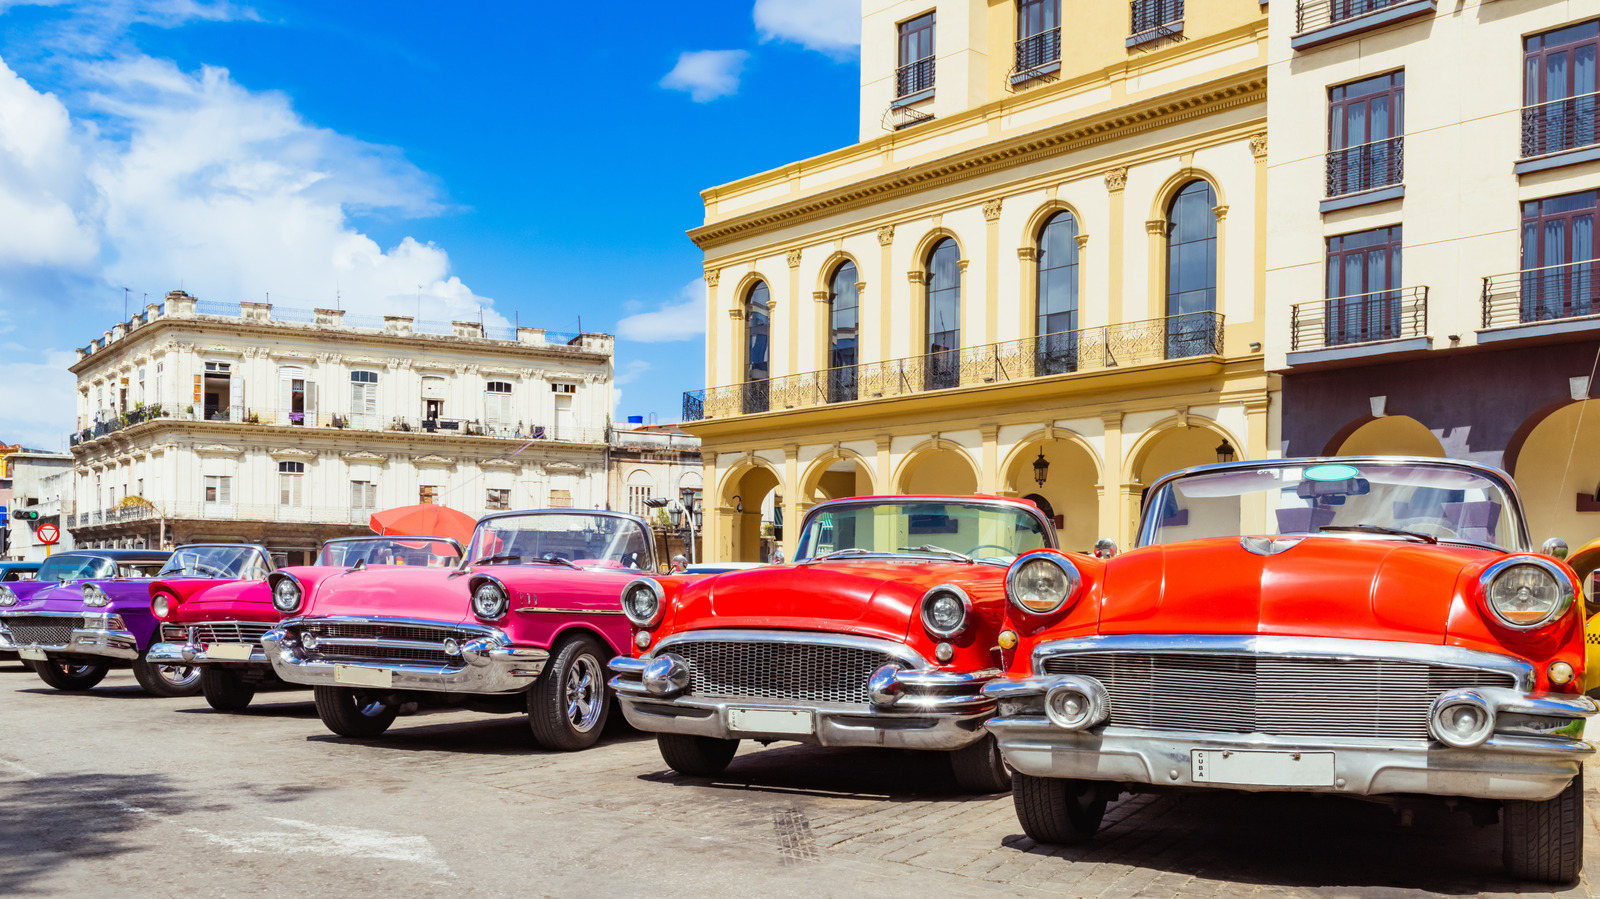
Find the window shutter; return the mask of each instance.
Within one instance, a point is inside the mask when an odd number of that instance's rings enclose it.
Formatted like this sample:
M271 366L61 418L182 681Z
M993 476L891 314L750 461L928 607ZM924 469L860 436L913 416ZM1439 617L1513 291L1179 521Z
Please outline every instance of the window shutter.
M289 414L292 409L292 381L285 370L280 370L280 385L278 409L279 420L283 423L287 423Z
M286 506L291 505L291 484L292 476L286 475L280 475L280 505Z
M352 509L361 509L365 507L362 501L362 482L356 481L350 481L349 503Z
M317 385L308 377L305 382L305 398L304 405L306 426L314 425L317 413Z
M193 398L192 402L196 404L203 404L204 400L203 379L202 375L196 374L194 378Z
M231 477L218 477L219 487L218 493L219 497L219 502L226 503L231 503Z
M230 420L236 422L242 421L244 417L244 381L239 375L230 372L229 376L230 392Z

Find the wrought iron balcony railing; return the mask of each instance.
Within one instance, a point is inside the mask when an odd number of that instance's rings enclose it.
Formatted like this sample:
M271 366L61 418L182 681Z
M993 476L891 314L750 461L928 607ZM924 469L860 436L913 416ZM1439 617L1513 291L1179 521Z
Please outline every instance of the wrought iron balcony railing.
M1600 144L1600 117L1597 113L1597 104L1600 100L1600 93L1589 93L1583 95L1526 106L1522 112L1522 158L1530 158Z
M566 442L603 443L608 439L605 429L492 421L357 414L284 412L272 409L209 409L192 413L167 410L158 405L123 414L69 435L70 446L77 446L106 435L158 418L315 429L342 429L369 431L397 431L446 436L485 437L508 439L557 440Z
M1298 0L1296 11L1296 33L1301 33L1340 23L1401 4L1407 0Z
M1296 303L1291 308L1291 351L1305 351L1422 336L1428 332L1428 287L1416 286Z
M1404 170L1404 135L1383 139L1329 152L1326 157L1326 196L1332 198L1403 183Z
M1007 342L954 349L900 359L860 364L687 392L683 400L684 421L725 418L767 411L821 406L857 400L876 400L948 390L967 389L1076 372L1149 364L1167 360L1223 353L1223 315L1207 310L1164 318L1062 332Z
M1483 278L1482 309L1482 327L1486 329L1499 326L1582 318L1600 315L1600 260L1583 260Z
M1059 27L1036 33L1015 42L1015 72L1023 73L1059 61L1061 56L1060 31Z
M1137 35L1161 29L1183 20L1184 16L1184 0L1133 0L1130 4L1130 35Z
M896 71L896 98L902 98L933 88L935 83L935 57L929 56L898 67Z

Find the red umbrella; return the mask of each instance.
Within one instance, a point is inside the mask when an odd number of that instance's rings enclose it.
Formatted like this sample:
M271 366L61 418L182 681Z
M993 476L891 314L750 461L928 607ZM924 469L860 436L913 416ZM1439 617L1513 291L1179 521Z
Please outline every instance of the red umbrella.
M427 503L391 509L375 513L370 518L369 525L374 532L380 535L405 535L446 537L455 539L464 547L469 543L477 521L467 514L442 505Z

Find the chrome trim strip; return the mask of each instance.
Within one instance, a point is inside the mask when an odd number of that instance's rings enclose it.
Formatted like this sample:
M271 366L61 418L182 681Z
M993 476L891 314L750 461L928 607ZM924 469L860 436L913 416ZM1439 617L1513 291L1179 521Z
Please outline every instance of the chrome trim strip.
M513 611L524 613L555 613L578 614L609 615L619 616L625 614L619 610L597 609L562 608L525 607L516 609Z
M41 610L32 612L20 612L16 611L0 613L0 623L9 618L45 617L53 617L76 618L95 616L102 614L97 612L66 612Z
M754 642L822 645L881 652L907 662L913 670L927 670L932 668L926 660L902 643L885 639L817 631L738 629L701 629L678 632L659 641L643 659L653 659L664 649L683 642L732 642L737 643Z
M1373 640L1255 635L1134 634L1084 637L1042 642L1035 647L1031 659L1031 671L1042 676L1042 663L1047 657L1091 653L1129 653L1259 655L1357 660L1384 659L1505 673L1513 677L1518 691L1531 692L1536 682L1534 665L1514 656L1450 646Z
M274 625L275 630L311 625L349 625L404 626L470 632L479 636L495 636L503 633L499 628L465 621L453 622L446 620L391 617L370 617L341 615L337 616L299 616L283 620Z

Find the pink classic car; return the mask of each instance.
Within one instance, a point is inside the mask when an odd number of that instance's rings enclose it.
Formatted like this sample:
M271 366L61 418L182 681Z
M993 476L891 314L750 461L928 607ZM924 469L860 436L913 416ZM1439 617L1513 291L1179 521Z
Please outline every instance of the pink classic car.
M493 712L527 712L536 741L550 749L573 750L593 745L609 717L604 661L625 652L632 634L620 607L623 588L643 571L654 571L653 536L643 519L610 511L547 510L497 514L480 520L462 564L448 569L383 566L279 571L268 577L275 606L288 617L261 639L276 674L287 682L314 686L318 714L331 731L347 737L376 737L387 729L405 703Z
M261 637L281 620L266 579L270 567L264 564L240 566L253 554L264 563L266 551L258 547L216 544L179 548L167 575L150 584L151 609L160 622L159 641L147 651L150 661L200 670L200 686L209 706L222 712L246 709L260 688L282 686L260 644ZM454 567L460 560L461 546L450 538L373 536L335 539L324 544L314 566L281 569L290 576L317 581L325 568L341 573L375 565L426 567Z

